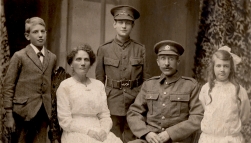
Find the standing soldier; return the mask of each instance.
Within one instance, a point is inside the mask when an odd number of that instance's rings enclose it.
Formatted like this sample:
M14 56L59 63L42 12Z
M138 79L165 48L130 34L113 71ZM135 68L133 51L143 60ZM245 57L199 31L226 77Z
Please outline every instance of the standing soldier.
M135 139L135 137L130 130L127 123L126 116L127 111L129 107L134 101L140 89L140 87L144 80L149 77L147 73L146 66L146 53L144 45L141 44L131 39L130 38L130 34L134 25L134 21L140 17L140 13L134 8L130 6L125 5L121 5L115 7L111 9L111 13L114 17L114 21L113 26L117 33L114 39L107 42L100 46L97 53L97 57L96 78L106 84L106 91L109 109L110 109L113 126L111 130L115 135L121 138L124 143Z

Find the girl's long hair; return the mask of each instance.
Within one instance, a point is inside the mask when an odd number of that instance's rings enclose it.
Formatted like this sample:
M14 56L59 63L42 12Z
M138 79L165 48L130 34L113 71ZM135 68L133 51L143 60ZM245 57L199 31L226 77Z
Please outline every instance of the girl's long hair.
M231 83L234 84L234 85L236 89L236 96L239 101L240 101L240 98L238 96L240 88L240 86L236 79L234 63L233 59L230 53L224 50L217 50L212 56L211 61L208 68L208 77L209 89L208 94L210 98L210 102L208 103L209 105L212 101L212 97L211 94L212 90L215 85L215 81L216 77L214 71L215 62L216 58L220 59L221 60L225 60L223 61L229 60L230 62L230 73L228 78Z

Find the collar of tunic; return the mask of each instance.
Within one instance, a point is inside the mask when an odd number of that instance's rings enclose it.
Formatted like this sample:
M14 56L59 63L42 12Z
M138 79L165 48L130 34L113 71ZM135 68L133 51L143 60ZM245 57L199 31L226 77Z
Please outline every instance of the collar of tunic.
M175 74L170 77L166 77L163 73L160 75L159 82L161 84L165 83L168 84L178 81L181 77L180 73L177 71Z
M117 39L117 35L114 40L114 42L120 46L121 47L127 47L131 42L130 36L129 38L126 42L122 42Z

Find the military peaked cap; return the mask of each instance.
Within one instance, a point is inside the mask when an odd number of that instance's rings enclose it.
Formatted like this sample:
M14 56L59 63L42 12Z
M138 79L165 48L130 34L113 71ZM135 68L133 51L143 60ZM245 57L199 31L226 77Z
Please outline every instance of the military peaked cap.
M184 52L184 48L178 43L174 41L170 40L163 40L165 41L161 41L155 44L154 46L154 50L157 55L164 54L173 55L177 55L179 56L183 54Z
M136 9L131 6L127 5L120 5L118 6L117 6L111 9L110 13L111 11L111 14L115 17L113 18L117 20L120 19L131 20L133 21L139 18L140 16L140 14L137 9Z

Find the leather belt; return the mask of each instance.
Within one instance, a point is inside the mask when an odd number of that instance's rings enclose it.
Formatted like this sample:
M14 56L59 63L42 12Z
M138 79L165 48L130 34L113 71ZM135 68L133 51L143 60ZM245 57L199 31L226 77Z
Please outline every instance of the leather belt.
M142 84L142 80L139 79L135 80L115 80L107 78L107 86L118 89L123 89L121 88L127 87L132 89L132 88L140 86Z

